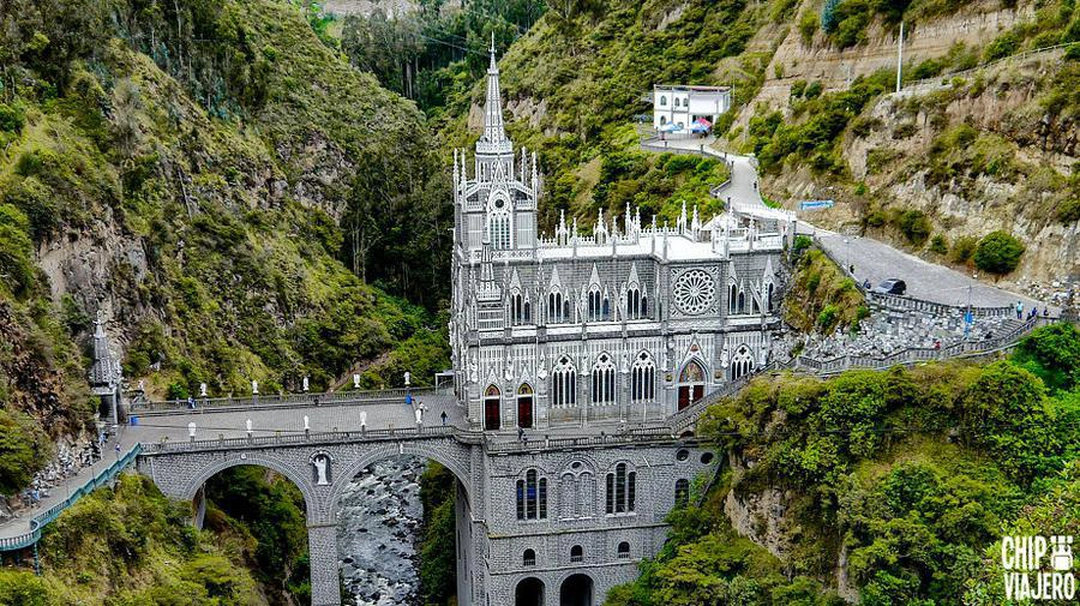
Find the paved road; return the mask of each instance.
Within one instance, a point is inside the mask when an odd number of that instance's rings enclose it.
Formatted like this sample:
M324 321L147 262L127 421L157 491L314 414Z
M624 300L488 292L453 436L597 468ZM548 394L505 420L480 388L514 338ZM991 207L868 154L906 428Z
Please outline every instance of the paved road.
M1007 291L979 281L970 276L946 267L934 264L870 238L847 236L819 228L800 220L799 233L815 234L818 241L837 261L847 266L854 265L856 279L861 283L867 279L875 285L888 278L899 278L906 281L908 288L907 294L914 298L957 306L967 306L970 297L971 304L978 307L990 307L1015 305L1018 300L1023 301L1025 312L1037 305L1040 311L1045 305L1026 296ZM1060 310L1053 310L1055 316Z
M845 236L800 220L797 232L816 235L818 242L837 260L847 266L855 265L855 278L861 283L868 278L874 286L888 278L903 278L908 286L907 294L911 297L943 304L962 306L968 304L970 290L971 304L978 307L1015 305L1018 300L1023 302L1025 312L1035 306L1041 310L1045 304L1028 297L987 284L955 270L929 262L870 238ZM731 183L718 194L722 199L730 196L736 208L743 204L759 207L763 205L757 183L756 161L752 158L713 149L714 137L708 139L686 138L668 138L667 148L710 154L732 162ZM1051 313L1056 316L1061 312L1052 306Z

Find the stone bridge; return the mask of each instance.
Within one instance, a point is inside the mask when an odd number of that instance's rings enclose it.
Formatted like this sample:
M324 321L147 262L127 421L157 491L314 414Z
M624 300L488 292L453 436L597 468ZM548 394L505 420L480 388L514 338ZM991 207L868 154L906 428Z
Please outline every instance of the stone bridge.
M456 496L458 591L459 604L578 605L601 603L610 587L635 579L640 559L655 556L666 538L665 516L678 502L689 498L689 485L698 475L714 473L718 461L691 437L678 438L666 423L653 426L606 424L528 432L520 439L515 432L484 432L470 429L454 396L420 392L409 406L397 394L369 397L303 397L287 403L273 399L196 401L194 410L183 402L133 405L126 437L142 445L136 466L167 495L193 502L196 522L204 511L203 486L214 475L233 466L253 465L271 469L292 481L304 495L309 541L313 606L340 605L337 519L344 490L356 475L377 461L404 455L434 460L449 469L458 480ZM416 424L416 406L423 402L425 419Z

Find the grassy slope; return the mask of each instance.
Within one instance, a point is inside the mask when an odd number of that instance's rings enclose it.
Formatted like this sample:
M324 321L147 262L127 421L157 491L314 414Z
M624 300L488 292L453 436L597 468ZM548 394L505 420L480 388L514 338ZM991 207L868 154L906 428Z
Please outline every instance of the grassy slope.
M360 282L340 261L346 236L337 221L361 201L373 201L375 226L390 237L371 254L396 256L393 267L408 263L408 254L395 255L398 234L416 257L442 246L412 226L439 222L442 181L416 107L384 90L321 43L293 6L274 0L232 0L207 6L200 0L178 3L186 29L177 37L147 45L148 32L163 32L173 16L144 11L139 3L115 3L105 15L101 4L43 3L8 7L22 16L4 68L0 110L0 273L9 278L0 282L0 397L6 418L26 413L56 436L78 432L90 417L82 351L96 308L109 310L126 343L125 369L130 380L146 377L153 392L183 394L205 381L215 393L244 392L253 378L272 390L297 387L303 375L318 389L357 362L375 359L402 342L421 356L414 376L423 381L448 358L426 311ZM364 383L370 387L399 381L400 360L394 367L368 367ZM439 296L438 286L408 292L422 302ZM388 287L401 288L392 270L374 275ZM27 479L21 474L5 485L9 491Z

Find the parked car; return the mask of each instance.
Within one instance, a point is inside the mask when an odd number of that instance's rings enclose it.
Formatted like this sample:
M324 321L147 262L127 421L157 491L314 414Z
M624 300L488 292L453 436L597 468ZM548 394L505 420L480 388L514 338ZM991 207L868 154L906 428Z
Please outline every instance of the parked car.
M904 295L906 292L906 283L902 279L891 278L883 281L877 286L870 290L871 292L879 294Z

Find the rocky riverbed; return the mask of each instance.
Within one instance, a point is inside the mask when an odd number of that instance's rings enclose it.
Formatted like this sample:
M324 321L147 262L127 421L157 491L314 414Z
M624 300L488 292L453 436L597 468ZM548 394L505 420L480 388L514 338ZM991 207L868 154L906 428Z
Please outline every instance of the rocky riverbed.
M345 588L354 606L410 606L419 604L418 556L416 546L423 515L418 483L426 462L415 457L401 457L375 463L353 479L343 496L339 525L339 555Z

